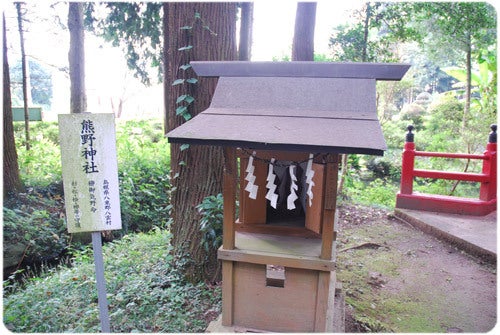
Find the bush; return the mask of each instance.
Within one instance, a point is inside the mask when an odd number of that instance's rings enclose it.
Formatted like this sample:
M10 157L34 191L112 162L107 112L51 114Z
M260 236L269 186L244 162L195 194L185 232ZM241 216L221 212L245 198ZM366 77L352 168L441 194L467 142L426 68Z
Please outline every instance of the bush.
M36 192L28 194L23 194L7 199L3 211L3 221L4 267L11 267L16 266L22 262L27 263L39 263L45 261L49 261L60 256L61 252L69 245L69 237L66 231L65 223L61 214L62 206L60 197L51 198Z
M212 249L216 250L222 245L223 211L223 198L222 194L218 194L215 196L209 196L203 199L202 203L196 206L196 208L202 216L200 223L200 230L202 233L202 242L204 247L207 252Z
M117 134L118 161L119 173L120 195L123 229L125 234L131 232L148 231L154 227L166 227L169 221L170 203L170 166L169 145L164 137L161 124L157 121L129 121L120 124Z
M350 201L366 205L375 205L392 208L395 206L396 196L398 190L398 186L396 183L383 179L379 178L369 182L364 182L358 179L351 180L352 186L346 189L346 193Z
M171 253L170 239L172 234L167 230L156 229L147 234L143 233L127 236L118 241L106 244L103 248L111 330L117 333L144 332L154 332L169 333L202 332L210 320L209 315L218 316L221 306L221 292L219 287L210 287L204 284L191 284L185 281L183 275L177 269ZM10 331L26 333L40 332L53 333L69 332L78 333L95 333L100 331L92 252L89 247L75 256L71 267L63 266L28 281L22 290L12 282L7 283L11 292L4 297L4 324Z
M58 134L58 127L56 122L30 122L30 150L26 150L25 144L24 123L14 122L15 136L21 179L27 187L38 188L43 188L61 181L62 170Z
M22 258L27 262L38 262L53 258L66 249L71 238L67 232L64 220L64 209L58 127L56 122L34 122L30 123L32 150L26 151L24 146L24 123L15 122L15 132L21 177L27 188L27 194L16 195L4 202L4 252L7 265L16 266ZM170 204L169 145L164 137L161 121L149 121L117 122L117 150L123 231L113 231L114 235L125 234L130 231L147 231L156 226L165 227L168 223Z
M373 157L368 160L366 165L367 169L372 172L374 178L388 178L392 180L399 181L401 171L400 168L396 167L391 160L381 157Z
M170 203L170 171L165 166L154 161L142 160L138 159L133 162L130 162L119 171L120 197L121 211L123 230L125 234L129 232L144 232L148 231L154 227L166 227L169 221Z

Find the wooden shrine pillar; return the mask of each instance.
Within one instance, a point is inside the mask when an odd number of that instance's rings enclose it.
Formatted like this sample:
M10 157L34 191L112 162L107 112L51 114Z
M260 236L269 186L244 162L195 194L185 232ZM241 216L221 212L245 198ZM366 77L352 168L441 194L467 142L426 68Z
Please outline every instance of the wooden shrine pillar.
M339 154L330 154L326 156L324 199L321 218L322 222L322 239L320 259L329 260L333 260L333 244L335 240L335 218L337 191ZM323 332L327 331L328 318L331 313L328 313L329 305L329 300L335 289L336 275L335 271L320 271L318 275L318 291L316 305L315 332Z
M227 250L233 250L235 247L236 194L238 173L237 170L236 149L233 147L223 147L224 161L223 188L223 202L224 207L223 226L223 248ZM232 285L225 284L222 289L223 302L222 305L222 324L226 326L232 325L233 321L233 290ZM222 260L222 277L223 283L233 283L233 261L227 260Z

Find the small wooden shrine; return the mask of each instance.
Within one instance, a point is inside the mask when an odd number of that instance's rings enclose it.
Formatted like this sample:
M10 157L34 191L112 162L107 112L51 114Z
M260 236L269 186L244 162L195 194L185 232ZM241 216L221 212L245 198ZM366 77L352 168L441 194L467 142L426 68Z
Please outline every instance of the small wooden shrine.
M223 296L222 325L277 332L331 332L336 278L335 265L335 216L339 154L350 153L382 155L386 147L376 111L376 80L400 80L410 65L395 64L293 62L191 62L198 76L220 77L210 107L186 123L167 134L170 142L177 143L223 145L225 165L223 193L224 202L223 244L218 254L223 266ZM238 218L236 204L238 199L239 203Z

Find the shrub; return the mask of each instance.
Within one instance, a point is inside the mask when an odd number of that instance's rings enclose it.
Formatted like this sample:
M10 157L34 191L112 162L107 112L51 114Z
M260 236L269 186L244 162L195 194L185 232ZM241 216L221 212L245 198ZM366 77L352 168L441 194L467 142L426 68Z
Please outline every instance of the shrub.
M202 242L204 247L207 252L211 249L217 250L222 245L223 212L223 197L220 193L215 196L209 196L204 198L201 204L197 205L196 208L202 216L200 223L200 229L202 233Z
M69 243L69 237L66 231L65 223L61 213L61 204L56 200L51 199L35 192L28 194L22 194L18 196L7 199L5 205L9 207L3 207L3 231L4 253L4 267L9 267L18 265L23 261L28 264L35 262L49 261L59 256Z
M352 187L349 187L346 192L349 199L353 202L368 205L375 205L393 208L395 206L396 194L398 189L398 185L385 179L378 178L369 182L364 182L358 179L352 179Z
M124 233L141 231L145 232L154 227L166 227L169 221L170 203L170 173L169 164L170 160L169 151L169 145L163 136L162 125L157 121L128 121L120 124L117 134L117 142L121 208Z
M193 332L202 332L210 320L207 315L219 315L221 305L221 293L219 287L209 287L203 283L191 284L185 281L183 276L176 268L171 251L170 241L171 235L168 230L155 229L151 232L125 236L121 240L106 244L103 249L111 331L117 333L144 332L178 333ZM95 333L100 331L92 252L89 248L74 256L72 267L62 266L28 281L22 290L16 289L16 285L12 283L11 293L4 297L4 325L13 332L31 333L35 332L58 333L62 332Z
M396 165L395 162L396 160L390 158L384 157L380 157L376 156L370 158L366 164L367 169L372 172L374 178L379 178L383 179L385 178L389 179L393 181L399 182L401 171L401 166Z
M24 146L24 123L16 122L14 125L21 177L27 187L28 194L15 195L4 204L4 251L10 265L17 265L21 257L30 262L45 260L56 256L67 247L71 237L67 234L64 219L64 209L58 127L56 122L31 122L31 150L26 151ZM164 227L168 224L170 196L169 153L168 144L163 136L162 124L158 120L117 122L117 149L123 231L113 231L114 235L125 234L130 231L147 231L156 226Z

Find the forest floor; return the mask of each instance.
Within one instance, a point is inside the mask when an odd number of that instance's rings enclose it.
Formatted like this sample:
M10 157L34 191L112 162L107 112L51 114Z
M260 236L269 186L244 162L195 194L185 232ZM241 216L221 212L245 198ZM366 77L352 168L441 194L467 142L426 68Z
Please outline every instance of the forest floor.
M491 331L495 327L497 318L497 291L496 266L464 252L451 245L423 232L396 218L390 210L373 207L348 205L344 204L339 207L339 223L337 229L337 279L342 285L342 291L346 301L346 315L345 332L467 332L474 333Z

